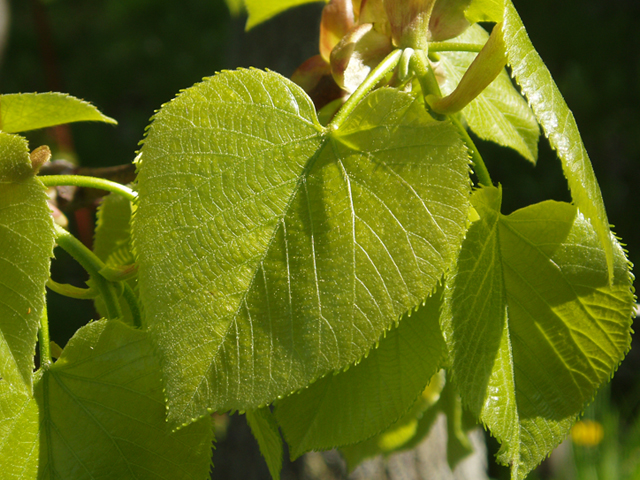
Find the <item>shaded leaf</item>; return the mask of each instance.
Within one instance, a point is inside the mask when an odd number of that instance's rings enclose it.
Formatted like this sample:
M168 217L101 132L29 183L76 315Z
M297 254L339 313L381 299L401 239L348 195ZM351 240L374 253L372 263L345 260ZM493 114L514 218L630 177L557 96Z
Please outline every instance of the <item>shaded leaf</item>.
M37 337L37 332L45 301L45 285L49 276L50 259L53 255L54 237L53 223L44 186L33 176L26 139L21 137L0 132L0 272L0 370L0 376L15 388L31 392L32 384L33 359Z
M0 130L9 133L14 133L54 126L68 123L84 121L98 121L107 123L116 124L115 120L100 113L96 107L84 101L66 94L50 92L48 93L28 93L0 95Z
M591 225L574 205L549 201L527 207L507 216L500 215L501 192L494 188L484 188L473 195L473 204L481 218L470 227L463 245L456 271L448 280L444 331L453 361L455 380L465 404L485 423L502 444L498 460L511 466L513 479L521 479L563 440L576 418L601 384L608 380L630 346L630 332L633 297L627 259L616 241L613 283L609 284L606 256Z
M485 90L461 111L466 122L473 132L483 139L492 141L515 150L528 160L535 163L538 151L538 141L540 133L538 123L526 101L514 87L507 72L503 71ZM477 54L466 52L440 52L440 63L446 73L445 81L442 87L443 94L447 95L454 91L460 80L475 58ZM489 37L488 33L479 25L474 25L454 40L458 42L484 45Z
M326 2L329 0L243 0L248 13L248 18L246 26L246 31L261 23L265 22L278 14L297 6L309 3Z
M258 443L261 452L267 463L272 479L276 480L280 478L280 473L282 468L283 454L283 449L282 440L276 422L268 406L255 410L246 411L246 418L252 432Z
M467 152L451 123L434 121L412 95L389 89L377 90L362 101L336 132L319 126L312 103L300 88L275 73L243 70L223 73L185 91L160 111L149 130L139 164L140 201L133 223L134 245L138 255L141 300L162 356L169 401L169 419L181 423L211 410L253 409L303 387L320 376L358 361L401 314L421 303L433 290L456 253L467 221L469 182Z
M402 319L397 327L389 331L374 349L358 364L341 373L323 377L307 388L278 402L276 406L275 413L291 452L292 459L310 450L324 450L360 442L381 432L407 413L434 374L441 366L446 349L439 325L439 312L441 296L440 291L427 300L425 305L409 316Z
M3 394L7 388L0 381L0 410L7 413L0 424L0 450L3 441L21 441L19 456L9 460L0 455L0 461L16 463L3 470L3 478L35 478L35 468L39 479L61 478L66 479L107 478L164 479L171 478L208 479L212 441L211 420L207 418L173 433L165 421L165 411L157 360L153 355L146 333L132 329L117 321L102 320L81 328L69 342L59 360L47 370L40 372L34 390L35 398L29 399L19 394Z
M609 276L614 277L615 246L610 233L608 220L599 186L573 116L556 85L548 69L531 43L524 26L511 0L505 0L505 8L503 29L508 59L514 78L521 87L547 137L561 160L564 174L568 181L574 203L592 223L606 254Z

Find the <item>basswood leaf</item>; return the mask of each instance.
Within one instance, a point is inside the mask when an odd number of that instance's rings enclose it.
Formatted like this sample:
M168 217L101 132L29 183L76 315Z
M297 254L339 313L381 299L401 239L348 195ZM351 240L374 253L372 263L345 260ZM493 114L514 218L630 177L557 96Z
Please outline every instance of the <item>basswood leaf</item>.
M461 112L466 122L474 133L483 139L492 141L515 150L532 163L536 162L538 150L539 128L536 118L522 95L515 89L507 72L503 70L501 74L474 100L465 107ZM442 87L443 94L448 95L453 91L473 61L477 54L466 52L439 52L440 63L446 74L445 81ZM489 37L488 33L479 25L474 25L452 41L458 42L484 45Z
M578 130L574 117L566 104L549 71L531 43L524 26L511 0L505 0L505 8L503 29L508 61L515 79L527 98L551 145L556 151L561 160L564 174L568 181L574 203L592 223L606 254L609 276L613 277L615 246L610 233L609 224L602 197L592 166Z
M283 444L276 421L271 412L269 407L264 407L254 410L250 410L246 412L246 418L252 432L258 443L261 452L266 461L270 473L273 480L280 479L280 473L282 468L283 454Z
M413 95L390 89L377 90L363 100L336 132L319 126L311 100L299 87L275 73L243 70L223 73L189 89L161 109L151 126L142 149L138 180L140 200L133 224L134 246L138 253L140 293L150 327L162 354L171 422L186 422L210 410L253 409L303 387L324 374L358 361L403 313L421 303L431 293L458 250L467 219L469 190L468 155L452 124L433 121Z
M381 432L395 422L409 410L434 374L441 367L446 350L439 324L439 312L441 299L441 290L426 301L425 305L411 315L401 320L398 327L391 330L381 339L377 348L371 350L368 356L358 364L339 374L325 376L307 388L278 402L274 412L289 446L292 459L312 450L327 450L332 448L360 442Z
M499 22L503 20L504 0L472 0L469 5L465 10L465 16L470 23L485 22Z
M0 273L0 360L0 376L15 388L31 391L32 385L33 359L37 337L37 332L45 301L45 285L49 275L50 259L53 255L54 237L53 221L47 203L45 188L33 174L26 140L21 137L0 132Z
M37 468L37 479L79 479L100 478L165 479L170 478L209 479L210 457L213 437L210 418L206 418L173 433L166 422L158 363L146 333L130 328L118 321L103 321L82 327L67 344L60 359L49 368L36 374L35 398L28 399L20 393L7 393L6 383L0 381L0 411L7 414L0 419L0 453L16 451L17 456L13 458L0 455L3 479L33 478Z
M444 320L444 332L451 353L454 377L464 402L489 428L502 444L498 460L511 466L513 479L522 479L564 439L574 421L602 383L608 380L630 346L631 315L634 304L628 262L620 246L615 242L613 280L610 285L605 253L592 226L576 207L570 204L548 201L521 209L508 216L500 215L501 191L495 188L486 188L476 192L471 200L481 219L471 225L461 251L457 269L448 279Z
M98 121L107 123L116 124L115 120L100 113L96 107L82 100L66 94L51 92L47 93L28 93L0 95L0 130L9 133L14 133L75 122L86 121Z
M265 22L278 14L297 6L309 3L328 2L328 0L243 0L248 13L248 18L246 26L246 31L261 23Z

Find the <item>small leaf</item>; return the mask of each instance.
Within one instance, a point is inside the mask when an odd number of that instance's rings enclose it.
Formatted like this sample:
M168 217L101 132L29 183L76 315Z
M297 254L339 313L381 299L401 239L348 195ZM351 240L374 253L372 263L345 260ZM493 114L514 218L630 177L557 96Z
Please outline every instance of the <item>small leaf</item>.
M448 122L435 122L413 95L390 89L377 90L362 101L336 132L321 128L309 97L293 83L274 73L242 70L222 73L185 91L159 112L150 128L142 150L138 181L140 198L133 225L134 245L138 254L140 294L150 328L162 354L171 421L181 423L213 410L252 409L295 391L323 375L358 361L401 315L420 304L432 292L458 250L467 220L469 187L468 156L455 128Z
M499 461L511 465L513 479L522 479L564 439L574 421L602 383L608 380L630 346L631 315L634 305L628 261L616 241L613 282L610 286L605 253L592 226L572 204L549 201L527 207L507 216L500 215L501 191L495 188L486 188L474 193L472 201L481 219L471 225L461 251L457 269L448 279L444 320L444 332L452 357L454 378L465 403L489 428L502 444Z
M102 320L81 328L69 342L59 360L48 369L37 374L38 379L34 388L35 398L30 399L19 393L7 393L6 383L0 380L0 412L4 413L0 420L0 449L15 449L16 457L6 457L0 452L3 479L35 478L24 473L37 469L39 479L139 478L150 479L185 478L201 479L208 478L212 441L211 421L208 417L173 433L165 421L165 411L157 360L154 356L146 333L126 326L117 320L107 321ZM21 443L5 446L8 441Z
M462 110L463 117L473 132L483 139L492 141L515 150L528 160L535 163L537 158L540 130L536 119L524 98L514 87L505 70L474 100ZM443 94L447 95L454 91L460 80L475 58L477 54L464 52L440 52L440 62L446 73L445 82L442 86ZM484 45L489 36L481 26L475 25L453 41Z
M37 337L37 332L45 302L45 285L49 276L50 259L53 255L54 237L53 223L44 187L33 174L26 140L21 137L0 132L0 272L0 370L0 376L15 388L31 392L34 364L33 359Z
M470 23L485 22L493 22L498 23L502 21L504 9L504 0L472 0L469 5L465 10L465 16Z
M283 455L283 450L282 439L279 432L277 424L268 406L255 410L250 410L246 412L246 418L252 432L258 443L261 452L266 461L270 473L273 480L279 480L282 467Z
M308 451L329 449L359 442L379 433L395 422L409 410L434 374L440 367L446 351L439 324L439 312L441 297L440 291L427 300L425 305L408 317L402 318L398 327L391 330L381 339L378 347L371 350L366 358L345 372L326 376L305 389L282 400L277 403L275 413L291 451L292 458L296 458Z
M246 31L261 23L265 22L278 14L297 6L309 3L323 2L327 4L328 0L244 0L245 5L249 15L246 26Z
M505 0L505 9L503 30L509 64L515 79L521 87L552 146L556 151L562 163L563 170L572 193L573 201L580 210L592 223L606 254L609 275L613 282L615 246L610 233L609 224L602 197L592 166L578 130L574 117L565 102L548 69L531 43L524 26L511 0Z
M117 124L115 120L102 114L91 104L66 94L49 92L40 94L34 93L8 94L0 95L0 130L9 133L14 133L54 126L68 123L84 121L98 121L113 124Z

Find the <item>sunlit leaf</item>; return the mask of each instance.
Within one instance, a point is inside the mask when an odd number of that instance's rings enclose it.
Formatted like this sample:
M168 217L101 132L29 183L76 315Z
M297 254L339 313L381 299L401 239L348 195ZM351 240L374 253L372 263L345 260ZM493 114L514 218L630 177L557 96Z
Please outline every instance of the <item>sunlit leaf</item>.
M258 443L261 452L266 461L272 479L276 480L280 478L280 472L282 468L283 454L283 442L278 429L278 426L268 406L246 412L246 418L252 432Z
M445 323L445 335L452 357L455 380L465 404L485 423L502 444L498 460L511 466L513 479L522 479L564 439L574 421L602 383L608 380L630 346L630 332L633 297L627 259L616 241L613 283L609 284L606 257L594 229L576 207L570 204L549 201L527 207L507 216L500 215L501 193L497 188L486 188L473 195L473 204L481 218L470 226L455 273L449 277Z
M177 478L208 479L212 441L211 421L208 417L173 433L165 420L165 410L157 360L154 356L146 333L132 329L117 321L98 321L81 328L69 342L59 360L48 369L39 373L34 388L35 398L29 399L21 394L7 393L7 385L0 381L0 412L5 414L0 420L0 460L4 479L35 478L33 471L37 468L37 479L81 479L104 478L158 479ZM17 454L14 458L3 454L14 450Z
M573 115L566 104L549 71L531 43L524 26L511 0L505 0L505 9L503 30L509 64L515 79L521 87L552 146L556 151L562 163L563 171L568 181L574 202L580 210L592 223L606 254L609 276L613 277L615 247L610 234L609 225L600 189Z
M53 223L44 186L33 176L26 139L21 137L0 132L0 273L0 353L0 376L14 387L31 392L32 382L33 360L39 324L45 301L45 285L49 275L50 259L53 255L54 237Z
M162 353L171 421L183 422L212 410L251 409L297 390L330 371L340 369L360 359L403 313L421 303L433 290L456 253L466 224L469 191L468 156L452 124L434 121L412 95L389 89L377 90L362 101L336 132L320 127L309 99L300 88L275 73L245 70L220 74L186 91L161 110L150 127L142 152L138 178L140 199L133 226L135 248L138 253L140 294L154 337Z
M265 22L278 14L297 6L309 3L325 2L325 3L329 0L243 0L248 13L248 18L246 28L248 30L261 23Z
M96 107L84 101L66 94L51 92L47 93L28 93L0 95L0 130L9 133L14 133L54 126L68 123L84 121L95 121L116 124L115 120L100 113Z
M508 74L504 70L485 90L462 110L462 115L472 131L480 137L514 149L529 161L536 163L540 131L537 121L526 101L514 87ZM453 91L477 54L465 52L440 52L440 64L446 73L445 82L442 86L443 94L448 95ZM489 37L488 33L478 25L474 25L453 41L458 42L484 45Z
M310 450L325 450L362 441L382 431L395 422L409 410L434 374L441 366L446 349L439 325L439 311L441 296L439 292L427 300L426 304L411 315L401 320L398 327L391 330L381 339L378 347L370 351L368 356L358 364L336 375L327 375L307 388L278 402L275 413L291 452L291 456L295 458Z
M499 22L503 20L504 0L472 0L469 5L465 10L465 16L470 23L483 22Z

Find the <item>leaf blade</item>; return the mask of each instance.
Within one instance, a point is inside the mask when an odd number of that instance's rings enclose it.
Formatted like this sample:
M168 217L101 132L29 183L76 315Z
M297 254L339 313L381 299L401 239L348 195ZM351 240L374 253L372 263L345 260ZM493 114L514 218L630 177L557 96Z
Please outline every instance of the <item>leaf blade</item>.
M33 359L40 319L45 305L45 285L49 275L50 259L53 255L54 237L53 221L47 203L47 198L44 187L33 175L26 141L21 137L0 132L0 250L0 263L3 273L0 282L0 376L16 388L25 388L31 393L32 383Z
M50 92L48 93L28 93L0 95L0 130L9 133L21 132L75 122L84 121L95 121L116 124L115 120L100 113L96 107L75 97L65 94Z
M271 0L267 1L261 0L244 0L244 3L249 15L246 26L246 30L249 30L254 27L291 8L305 4L321 2L327 3L328 0Z
M282 439L279 432L277 424L268 406L255 410L246 411L246 418L252 432L258 443L262 455L265 459L270 473L273 480L279 480L282 467L283 455L283 450Z

